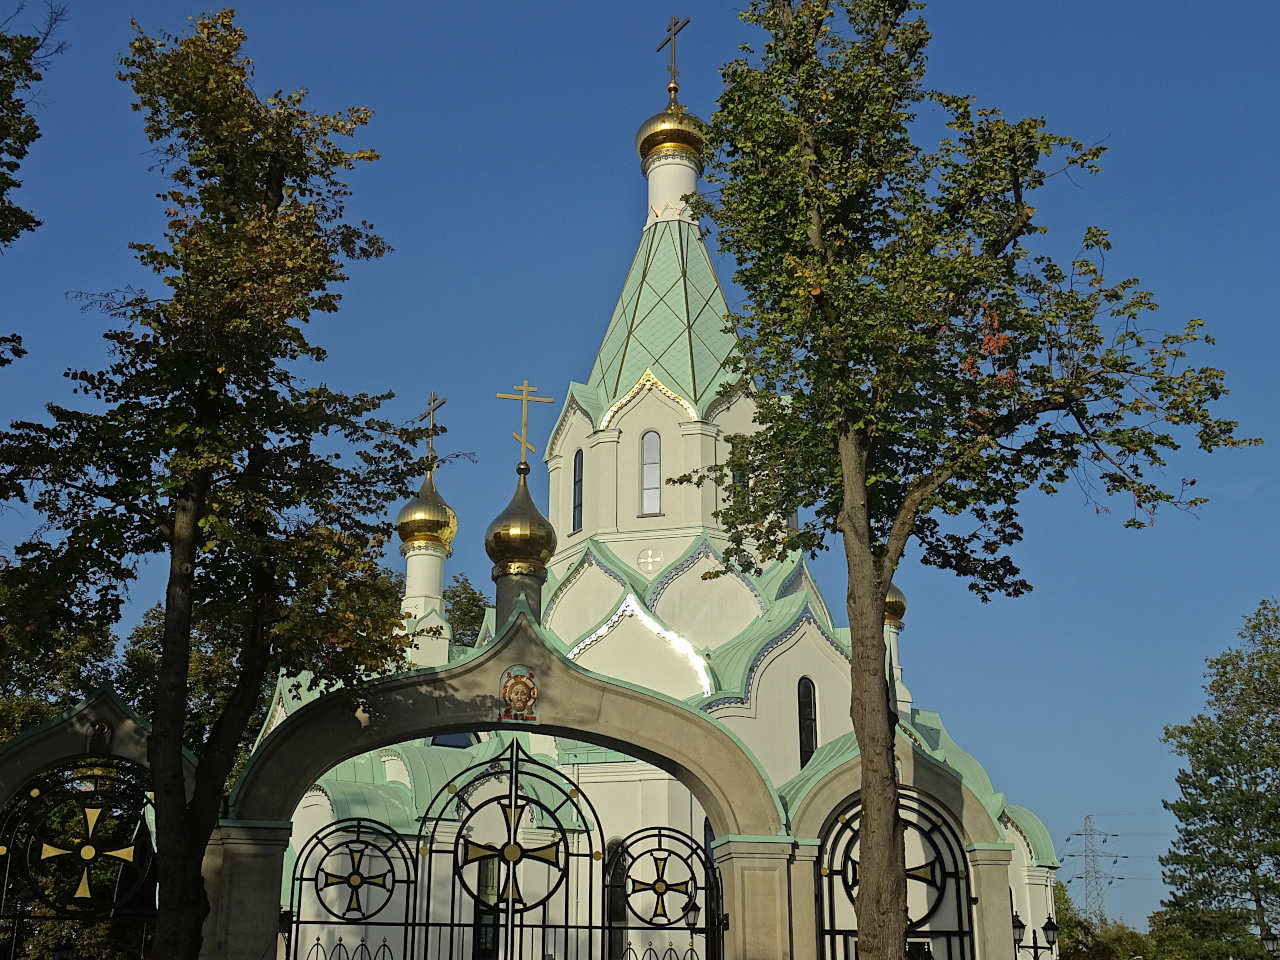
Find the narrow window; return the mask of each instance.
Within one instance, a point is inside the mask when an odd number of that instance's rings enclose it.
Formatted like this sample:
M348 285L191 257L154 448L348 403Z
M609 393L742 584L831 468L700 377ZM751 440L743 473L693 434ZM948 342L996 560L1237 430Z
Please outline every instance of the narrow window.
M816 699L814 683L808 678L803 676L799 681L797 694L798 712L800 765L802 769L809 761L816 749Z
M656 431L647 431L642 438L642 493L641 514L657 514L661 512L661 443L659 435Z
M628 864L625 854L620 854L621 841L614 839L607 844L606 869L610 871L606 879L605 906L608 928L609 951L607 960L621 960L627 952L628 936L627 897L627 881Z
M582 528L583 484L583 452L580 448L575 454L573 464L573 490L572 513L572 532L579 532Z

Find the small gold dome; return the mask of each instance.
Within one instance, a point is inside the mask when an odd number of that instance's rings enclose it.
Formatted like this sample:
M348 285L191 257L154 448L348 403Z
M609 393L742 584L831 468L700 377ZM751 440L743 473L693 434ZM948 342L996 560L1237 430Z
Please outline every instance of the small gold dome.
M432 472L428 472L419 490L401 509L396 517L395 526L402 542L406 544L439 543L451 552L451 544L457 532L457 516L444 500L436 488Z
M486 531L484 543L486 552L495 565L493 571L495 577L508 574L544 574L546 563L555 551L556 537L553 527L537 508L532 499L526 481L530 466L523 461L517 468L519 478L516 491L507 507L492 521Z
M907 608L907 604L905 596L901 589L891 582L889 589L886 596L884 616L886 622L894 621L901 624Z
M674 90L669 86L671 93L670 101L666 109L652 116L642 124L636 136L636 148L643 164L657 149L685 151L700 159L704 144L700 121L677 102Z

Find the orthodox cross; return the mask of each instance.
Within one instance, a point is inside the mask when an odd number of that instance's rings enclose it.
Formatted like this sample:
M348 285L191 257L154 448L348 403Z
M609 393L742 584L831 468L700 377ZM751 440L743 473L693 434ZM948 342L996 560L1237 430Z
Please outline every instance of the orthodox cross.
M670 85L677 86L678 71L676 64L676 35L689 24L691 18L687 17L681 22L677 17L673 16L667 27L667 32L663 40L658 45L655 52L660 52L669 42L670 46L670 60L669 65Z
M539 389L529 385L526 377L522 384L512 388L520 392L519 395L498 393L496 398L522 401L522 428L519 434L513 432L512 436L520 443L522 456L520 463L527 465L527 453L536 452L534 447L527 441L528 402L554 402L554 398L530 396Z
M436 419L435 415L437 410L447 402L447 398L439 397L433 389L430 395L428 408L424 415L429 420L429 427L427 443L429 461L433 470L436 459L434 440L438 432L444 432L443 428L437 429Z

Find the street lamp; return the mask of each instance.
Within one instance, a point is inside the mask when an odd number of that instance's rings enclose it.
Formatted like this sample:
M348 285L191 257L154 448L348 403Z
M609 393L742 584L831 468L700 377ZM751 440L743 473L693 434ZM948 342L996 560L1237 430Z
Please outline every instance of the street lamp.
M691 901L685 913L686 924L691 934L697 929L701 909L696 901Z
M1280 958L1280 935L1273 931L1268 927L1264 927L1261 938L1264 948L1270 957L1275 958Z
M1057 941L1060 928L1050 916L1040 931L1032 929L1032 943L1028 945L1023 945L1022 941L1026 931L1026 925L1015 910L1012 920L1015 954L1024 950L1032 952L1033 960L1038 960L1039 954L1043 952L1051 953ZM1041 944L1039 940L1039 932L1044 933L1045 943Z

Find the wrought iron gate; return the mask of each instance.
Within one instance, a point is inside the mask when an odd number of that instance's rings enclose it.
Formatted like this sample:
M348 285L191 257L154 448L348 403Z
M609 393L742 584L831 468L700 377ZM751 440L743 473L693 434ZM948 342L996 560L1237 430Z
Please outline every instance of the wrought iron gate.
M937 808L920 796L905 790L900 793L899 814L904 826L907 864L908 912L907 957L940 960L973 960L971 899L967 865L958 836ZM856 960L858 931L854 907L860 871L858 839L861 807L859 797L851 797L823 829L818 860L819 938L823 960Z
M153 848L148 824L150 777L145 767L119 757L84 756L63 761L35 775L0 811L0 960L50 957L65 949L75 950L75 955L118 959L145 955L155 909L155 884L152 870Z
M318 832L299 851L292 873L290 959L304 960L718 960L720 903L715 872L700 842L666 826L641 829L606 848L600 819L589 799L559 769L534 759L514 737L501 757L469 766L439 790L425 809L416 838L405 838L384 823L366 819L339 820Z

